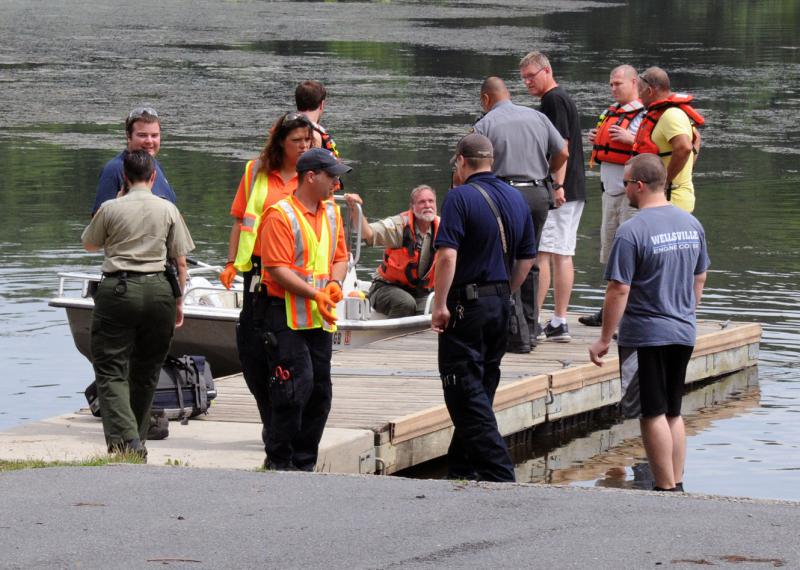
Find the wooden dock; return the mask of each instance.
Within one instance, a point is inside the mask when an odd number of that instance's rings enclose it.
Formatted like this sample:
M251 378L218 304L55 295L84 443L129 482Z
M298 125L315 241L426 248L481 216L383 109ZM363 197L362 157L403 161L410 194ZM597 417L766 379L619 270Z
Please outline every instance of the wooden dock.
M374 449L356 453L350 460L349 472L390 474L446 454L452 433L452 426L443 399L437 364L437 341L435 332L425 331L376 342L364 347L337 352L333 359L333 406L327 427L342 430L371 431L374 435ZM510 435L540 424L615 404L621 397L618 363L614 348L602 367L593 366L588 357L588 347L600 331L577 324L577 315L569 315L572 343L543 342L528 355L507 354L502 361L502 379L495 398L495 408L502 435ZM762 326L755 324L702 321L698 323L698 338L687 374L687 383L713 378L752 366L757 363ZM240 374L217 380L219 397L205 421L260 422L255 404ZM338 465L349 462L339 457Z

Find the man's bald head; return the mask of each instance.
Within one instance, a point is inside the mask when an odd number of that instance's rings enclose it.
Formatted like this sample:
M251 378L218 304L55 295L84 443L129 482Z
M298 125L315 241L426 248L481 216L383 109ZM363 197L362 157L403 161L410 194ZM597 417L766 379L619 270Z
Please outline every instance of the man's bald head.
M614 100L621 105L625 105L632 102L638 98L638 92L637 73L636 69L629 65L619 65L611 71L609 83Z
M611 74L612 76L617 75L625 80L635 79L637 76L637 70L632 66L627 64L623 64L618 66L612 70Z
M496 76L489 76L482 82L480 94L481 104L484 111L487 112L497 103L511 98L510 94L503 80Z
M651 67L642 72L638 77L638 90L641 101L647 106L652 102L658 100L668 97L670 94L670 81L666 72L659 67Z

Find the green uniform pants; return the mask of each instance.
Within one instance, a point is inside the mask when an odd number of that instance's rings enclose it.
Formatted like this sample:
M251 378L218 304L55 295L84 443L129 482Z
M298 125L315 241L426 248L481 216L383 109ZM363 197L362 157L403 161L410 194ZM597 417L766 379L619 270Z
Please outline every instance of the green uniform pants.
M91 350L106 441L109 447L135 439L146 440L150 410L160 371L170 348L176 317L176 302L169 283L163 273L151 274L128 274L126 284L118 277L105 278L99 285L95 299L91 330Z
M426 301L428 296L427 292L422 293L418 298L401 287L378 280L374 280L368 293L368 297L373 308L391 318L405 317L420 314L424 311Z

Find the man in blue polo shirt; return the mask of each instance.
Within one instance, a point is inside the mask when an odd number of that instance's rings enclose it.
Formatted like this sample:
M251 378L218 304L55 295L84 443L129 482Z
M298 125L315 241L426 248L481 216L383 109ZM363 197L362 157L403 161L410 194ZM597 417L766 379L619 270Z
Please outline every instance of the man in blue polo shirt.
M127 151L132 152L142 149L155 158L160 148L161 133L159 116L154 108L145 106L139 106L130 111L125 123L127 143ZM116 197L124 185L123 166L123 153L120 153L107 163L101 172L97 187L95 200L92 210L92 216L98 210L101 204ZM176 204L176 196L165 176L157 160L155 160L156 176L151 193Z
M475 132L461 139L453 159L455 187L446 196L436 240L435 295L431 328L439 333L438 360L446 405L455 428L448 452L449 477L507 482L515 481L513 463L498 428L492 407L494 395L500 380L500 362L506 350L511 291L518 289L533 265L536 253L534 229L527 203L519 193L492 173L493 150L491 140Z

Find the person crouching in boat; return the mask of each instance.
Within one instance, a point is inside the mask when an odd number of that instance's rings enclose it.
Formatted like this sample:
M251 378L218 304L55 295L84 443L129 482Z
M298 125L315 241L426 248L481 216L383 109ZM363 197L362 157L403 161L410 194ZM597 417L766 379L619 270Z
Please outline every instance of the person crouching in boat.
M339 206L329 199L340 175L352 171L350 167L343 164L328 150L315 148L304 153L297 163L298 187L295 194L271 206L265 216L261 235L262 287L255 299L254 312L268 356L270 371L258 379L269 391L270 421L267 427L265 468L273 470L294 470L313 471L316 465L319 445L331 406L331 356L336 317L335 306L342 298L341 281L346 275L348 256Z
M435 250L433 246L440 220L437 211L435 191L429 185L419 185L411 191L409 211L369 224L362 216L362 235L368 246L385 246L384 259L379 266L368 295L373 308L391 318L410 316L423 312L428 295L433 291ZM358 194L345 194L345 198L351 209L363 202Z
M296 165L300 156L312 146L312 127L307 118L299 112L289 112L276 121L270 129L268 141L258 157L247 162L230 210L233 221L229 241L228 259L225 269L220 275L220 280L226 288L230 289L237 272L243 272L244 290L241 313L236 327L237 347L243 375L248 388L255 398L262 422L265 427L269 424L269 398L263 378L267 370L266 356L262 340L255 329L253 321L253 308L254 290L259 286L261 271L260 221L270 206L284 198L293 194L298 184ZM266 444L266 437L262 431L262 437Z
M81 236L85 249L91 252L104 248L103 276L94 298L91 329L91 358L95 374L104 432L109 452L137 455L146 462L147 451L144 445L150 424L150 411L161 368L169 351L175 328L183 322L182 297L186 276L186 256L195 247L185 223L175 205L152 192L157 170L155 160L146 150L124 151L122 158L124 177L129 190L123 197L104 201ZM178 275L167 273L167 258L175 259Z

